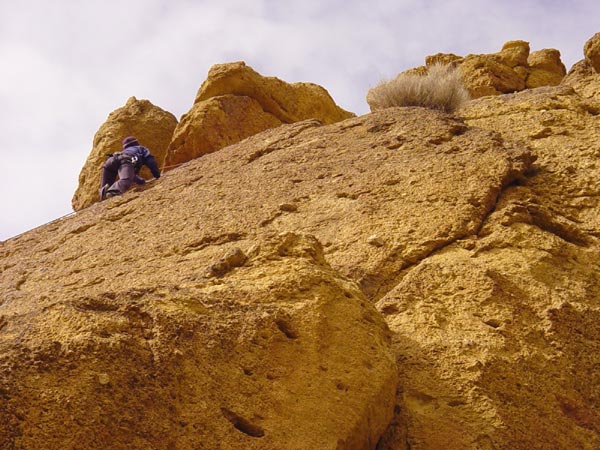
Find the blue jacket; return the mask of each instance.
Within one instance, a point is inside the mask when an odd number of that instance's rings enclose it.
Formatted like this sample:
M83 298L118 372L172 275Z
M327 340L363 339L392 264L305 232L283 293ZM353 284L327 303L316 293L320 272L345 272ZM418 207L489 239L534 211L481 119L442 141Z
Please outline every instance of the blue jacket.
M140 145L135 146L130 146L123 150L122 153L138 158L135 166L135 170L136 174L144 164L151 170L153 176L158 179L160 176L160 170L156 161L154 157L146 147Z

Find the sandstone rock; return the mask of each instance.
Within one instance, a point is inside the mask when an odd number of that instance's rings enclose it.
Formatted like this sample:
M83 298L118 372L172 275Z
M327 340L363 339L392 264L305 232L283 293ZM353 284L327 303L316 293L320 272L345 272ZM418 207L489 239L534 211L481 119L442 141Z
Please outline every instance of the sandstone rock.
M541 88L521 93L473 101L462 110L461 114L470 125L500 131L506 139L516 139L528 142L537 158L536 176L528 178L527 186L537 200L552 212L551 216L567 218L580 233L586 235L600 233L600 218L596 213L596 203L590 199L596 195L596 181L599 175L596 171L598 140L596 128L598 110L572 88L567 86ZM543 131L532 135L532 130ZM495 111L491 116L488 111Z
M3 402L0 411L0 447L5 448L47 449L64 448L198 448L258 449L373 448L392 415L396 373L386 325L355 284L341 277L327 265L320 245L313 237L286 233L265 242L247 265L229 273L219 282L180 276L177 265L161 265L159 259L130 259L126 273L122 272L125 253L117 246L89 258L95 262L115 260L110 273L98 271L94 280L87 264L81 264L84 281L75 285L59 282L44 287L29 280L19 288L23 296L3 305L10 320L0 336L0 385ZM114 235L132 234L120 220L111 229ZM60 252L64 256L74 251L77 238L67 240ZM152 281L147 269L160 266L160 282ZM150 245L142 233L136 245Z
M152 442L183 448L196 441L235 448L372 448L390 420L394 399L396 373L382 320L364 297L376 298L396 283L397 272L480 227L502 189L530 164L526 151L503 144L494 133L470 129L454 117L420 108L391 109L327 126L313 120L272 129L194 161L166 174L152 187L99 203L75 215L3 243L2 256L5 325L0 334L1 375L6 408L0 411L4 445L57 448L65 445L64 435L88 448L107 442L142 449ZM206 277L213 261L230 261L236 246L250 259L230 265L221 277ZM313 234L326 245L324 253L313 239L286 234L289 229ZM375 233L387 243L378 248L367 241ZM49 426L38 428L34 424L43 410ZM295 211L279 207L286 202L298 205ZM57 379L69 389L53 390ZM97 382L103 372L109 376L107 384Z
M394 345L400 358L400 413L395 422L405 425L411 448L507 448L516 449L539 448L595 448L599 446L600 417L596 410L598 385L594 372L599 362L597 338L600 332L600 309L597 305L600 255L596 247L583 248L533 224L524 223L516 217L516 205L523 205L523 197L517 193L518 202L493 213L488 224L494 232L475 240L466 240L450 246L408 271L400 283L379 304L394 334ZM392 439L388 448L403 449L406 440ZM509 217L514 221L511 225L489 224Z
M497 55L499 60L504 64L511 68L514 68L518 66L528 66L528 59L530 52L530 47L528 42L520 40L515 41L509 41L504 44L501 50Z
M127 448L172 447L282 448L374 448L394 405L397 414L378 444L378 449L435 448L599 448L598 392L600 267L597 168L597 109L576 88L560 86L474 100L455 117L421 108L392 108L325 126L313 119L270 129L175 169L145 190L127 193L1 244L2 296L0 331L0 446L65 447L65 436L82 444L114 442ZM382 315L390 327L400 383L394 400L395 376ZM370 243L374 235L381 239L382 247ZM375 301L380 315L367 303Z
M594 68L595 72L600 73L600 33L597 33L587 41L584 46L584 50L585 60Z
M391 449L404 449L407 439L413 448L597 448L600 444L599 381L593 374L600 361L596 342L600 333L600 253L598 245L600 222L597 213L599 193L596 162L600 149L596 123L597 111L573 88L556 86L496 97L487 97L471 102L461 113L469 125L501 132L504 138L528 143L537 161L521 180L502 192L493 211L476 235L455 242L403 272L397 285L377 302L392 329L400 366L399 415L382 441ZM546 132L531 136L532 127L541 126Z
M200 88L195 99L196 103L218 96L229 94L251 97L259 103L265 111L275 116L283 123L291 123L313 118L319 120L325 124L332 124L355 115L338 107L325 89L313 83L287 83L275 77L264 77L242 62L215 65L210 69L207 79Z
M325 89L313 83L296 83L290 84L273 77L264 77L242 62L221 64L211 67L207 79L199 90L192 108L182 119L176 130L165 161L165 166L169 168L232 144L266 129L273 128L283 123L291 123L314 118L325 124L330 124L354 116L336 105Z
M171 114L154 105L147 100L138 100L134 97L130 97L124 106L112 112L94 136L93 147L79 175L79 184L72 200L73 210L78 211L98 201L98 191L101 179L101 167L106 159L106 155L121 150L121 142L124 137L131 135L137 136L139 142L150 150L160 164L163 160L177 122L176 118ZM139 175L146 178L152 178L151 173L144 167Z
M561 83L563 85L573 87L577 92L580 95L589 101L589 105L598 110L600 110L600 76L588 62L588 61L584 59L573 65L566 77L565 77Z
M505 42L500 52L489 54L473 54L462 57L452 54L446 54L440 53L426 57L426 66L430 66L435 63L450 64L460 67L465 84L472 98L516 92L529 88L559 84L567 71L560 59L560 53L553 49L546 49L531 53L529 43L521 40ZM426 71L426 67L420 67L406 72L422 74Z
M546 86L555 86L560 84L566 74L566 69L560 58L560 51L553 49L544 49L530 54L528 59L529 71L526 81L526 88L534 88Z
M166 156L164 165L168 169L208 153L211 153L224 147L240 141L261 131L279 126L283 123L270 113L264 111L259 103L251 97L232 95L222 95L196 103L188 113L183 116L175 131Z
M465 59L452 53L447 54L443 53L437 53L439 54L431 55L426 57L426 66L428 67L432 65L439 64L446 65L451 64L455 65L460 64Z

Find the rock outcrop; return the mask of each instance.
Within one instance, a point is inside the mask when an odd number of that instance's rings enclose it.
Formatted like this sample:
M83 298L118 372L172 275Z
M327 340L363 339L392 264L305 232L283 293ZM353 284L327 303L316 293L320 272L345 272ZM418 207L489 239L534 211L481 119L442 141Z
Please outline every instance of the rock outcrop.
M600 70L597 63L598 53L600 46L600 33L598 33L588 40L584 48L584 52L585 58L574 65L562 82L563 85L573 87L579 95L589 100L596 106L600 106ZM593 65L596 60L596 66Z
M72 200L73 210L78 211L98 201L98 194L101 178L101 168L107 155L121 150L121 141L125 136L133 135L137 137L141 145L148 147L158 162L163 161L177 123L175 116L154 105L147 100L138 100L134 97L130 97L124 106L112 112L94 136L93 147L79 175L79 183ZM153 177L145 166L139 174L145 178Z
M531 53L529 43L524 41L510 41L504 44L500 52L492 54L479 54L462 57L452 54L438 54L426 57L426 67L416 68L416 73L424 73L431 64L451 64L459 67L462 73L465 84L472 98L477 98L489 95L496 95L521 91L527 88L559 85L566 74L566 69L560 58L559 50L552 49L545 49Z
M111 199L0 244L0 448L88 448L375 449L379 450L462 449L600 448L600 229L599 145L600 76L587 59L577 64L560 84L472 100L454 116L422 108L391 108L329 124L311 118L267 129L166 173L159 181ZM493 62L532 79L536 69L551 73L559 55L552 50L531 53L522 41L514 41L493 58ZM239 107L267 111L258 95L216 94L200 101L214 108ZM455 55L437 55L438 60L459 61Z
M475 237L456 241L403 273L399 283L377 304L392 329L400 367L399 425L389 429L384 448L405 449L407 439L411 448L561 448L597 449L600 445L599 380L594 374L600 364L600 309L600 253L598 246L600 231L598 171L597 164L600 147L597 128L599 105L568 86L540 88L519 93L473 100L460 112L468 125L500 132L503 140L526 143L536 160L524 177L503 191L494 209ZM587 87L595 83L589 78Z
M3 445L53 449L65 444L66 435L88 448L159 445L184 448L194 441L213 449L218 441L226 448L373 448L391 419L394 405L396 369L384 321L368 301L380 297L395 284L395 274L455 240L476 233L491 210L501 190L524 171L531 162L526 150L503 144L495 133L470 129L453 117L420 108L388 110L323 127L314 120L278 127L184 165L146 188L90 206L77 214L2 244L3 324L0 337Z
M596 33L593 37L588 40L584 46L584 53L586 62L593 67L596 73L600 73L600 33Z
M240 141L261 131L278 126L284 123L292 123L309 119L316 119L325 124L331 124L348 118L355 115L338 107L325 89L313 83L287 83L275 77L264 77L242 62L219 64L211 67L207 78L198 91L193 107L182 119L176 130L165 161L165 166L169 168Z

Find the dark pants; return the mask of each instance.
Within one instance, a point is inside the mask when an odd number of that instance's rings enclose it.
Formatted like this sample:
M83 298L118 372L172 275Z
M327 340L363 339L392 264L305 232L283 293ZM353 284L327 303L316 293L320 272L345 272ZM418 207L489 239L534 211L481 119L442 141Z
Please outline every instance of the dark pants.
M101 200L102 198L102 189L105 185L109 186L105 193L111 195L119 195L125 192L136 180L135 168L132 162L125 158L112 156L108 158L103 167L101 185Z

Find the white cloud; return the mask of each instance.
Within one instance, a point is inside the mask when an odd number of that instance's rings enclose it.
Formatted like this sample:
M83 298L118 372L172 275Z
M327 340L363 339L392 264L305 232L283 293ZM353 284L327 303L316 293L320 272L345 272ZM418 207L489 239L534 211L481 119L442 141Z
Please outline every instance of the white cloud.
M325 87L340 106L360 114L368 111L364 95L381 77L390 77L403 70L422 64L426 55L447 51L459 54L496 52L506 40L521 39L529 41L533 50L551 47L559 49L568 68L582 57L583 43L599 29L600 3L595 0L528 0L499 2L494 0L328 0L287 1L283 0L203 0L92 0L83 2L75 0L0 2L0 145L5 172L0 179L0 240L67 213L80 169L91 148L93 135L111 111L123 105L129 96L143 97L179 116L188 110L211 64L243 59L258 72L288 81L312 81Z

